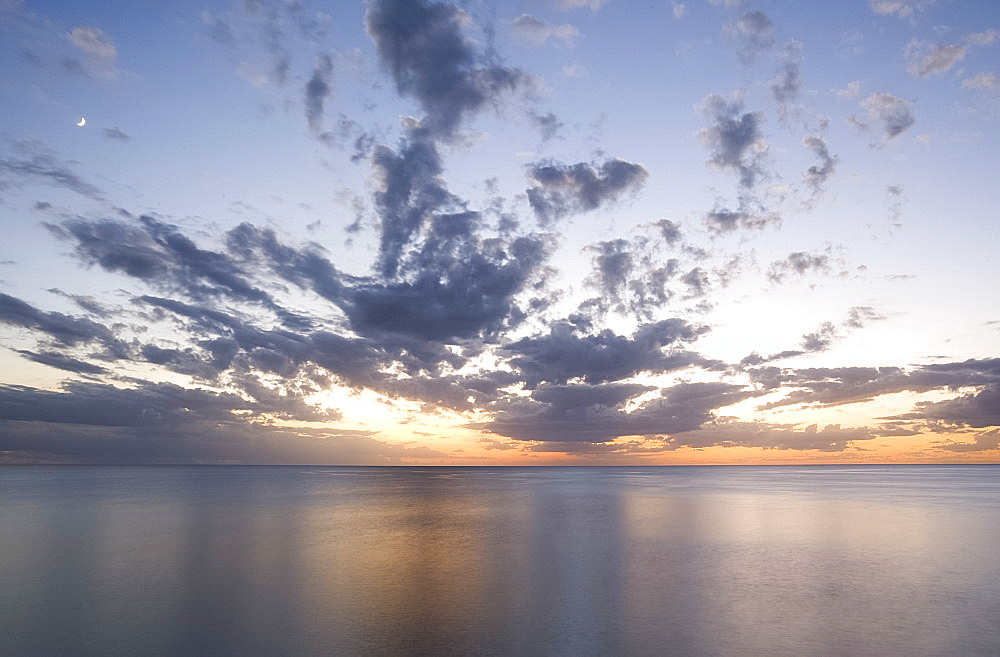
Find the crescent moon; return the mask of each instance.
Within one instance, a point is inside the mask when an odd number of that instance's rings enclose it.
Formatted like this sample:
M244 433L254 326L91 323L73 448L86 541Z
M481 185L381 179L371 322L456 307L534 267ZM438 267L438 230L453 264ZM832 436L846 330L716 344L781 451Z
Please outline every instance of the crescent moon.
M77 123L75 124L79 127L83 127L84 125L85 127L86 121L85 117L81 117L80 121Z

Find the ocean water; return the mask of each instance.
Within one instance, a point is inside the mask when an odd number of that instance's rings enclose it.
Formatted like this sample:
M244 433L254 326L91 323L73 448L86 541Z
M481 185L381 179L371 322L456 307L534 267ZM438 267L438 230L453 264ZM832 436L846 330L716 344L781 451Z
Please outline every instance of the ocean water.
M19 466L0 468L0 655L622 655L1000 655L1000 466L551 468L149 467Z

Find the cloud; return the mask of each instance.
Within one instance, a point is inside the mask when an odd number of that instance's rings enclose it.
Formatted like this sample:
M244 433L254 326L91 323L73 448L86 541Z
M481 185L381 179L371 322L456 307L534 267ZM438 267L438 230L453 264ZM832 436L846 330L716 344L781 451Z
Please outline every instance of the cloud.
M795 274L801 276L811 272L830 273L832 261L829 255L820 253L794 252L783 259L772 262L768 270L768 279L775 283L783 283L789 274Z
M752 64L760 53L773 46L775 39L775 27L764 13L758 10L749 10L725 25L724 31L728 39L738 47L737 53L740 61L746 65Z
M957 63L965 58L970 48L989 45L996 41L1000 36L1000 31L993 29L977 33L972 33L966 36L962 43L954 44L933 44L914 39L907 44L904 50L904 56L908 65L908 71L913 77L923 78L933 74L938 74L948 71Z
M30 180L44 182L48 184L67 189L94 200L104 200L103 191L84 180L71 169L71 162L60 162L53 154L43 151L39 152L40 147L35 144L21 144L22 149L33 151L27 159L11 158L0 158L0 174L6 174L19 180Z
M73 346L83 343L98 342L106 346L109 350L120 351L124 350L124 346L106 326L85 318L75 317L56 312L43 311L22 300L7 294L0 293L0 322L43 332L64 346Z
M91 221L79 217L48 226L57 237L75 243L77 256L86 263L98 265L107 271L121 272L146 282L154 288L181 293L192 299L201 300L222 295L237 300L260 303L283 316L285 320L294 324L298 318L284 312L268 293L249 282L249 274L233 259L224 253L201 249L175 226L164 223L148 215L144 215L135 220L104 219Z
M883 434L879 430L868 427L846 428L836 424L825 425L821 430L816 423L799 429L795 425L739 421L733 418L718 418L706 423L696 430L672 438L665 446L669 449L678 449L684 447L702 449L715 446L732 447L758 447L766 449L795 450L815 450L827 452L843 452L854 442L871 440Z
M702 112L714 122L711 126L703 129L698 133L700 138L711 150L710 163L721 169L730 169L738 175L741 187L753 188L765 175L761 160L762 153L767 149L761 133L763 118L762 112L743 112L743 101L737 97L729 103L722 97L716 94L705 96L700 105Z
M780 117L786 118L792 113L794 101L799 97L803 84L800 68L802 43L793 40L787 43L781 54L782 64L776 77L772 79L769 85L772 97L778 105Z
M675 19L681 19L686 15L687 11L686 5L682 3L679 3L674 0L671 1L672 8L672 13Z
M85 60L80 69L92 77L110 79L118 75L116 64L118 52L110 37L98 27L74 27L67 35L68 40L85 54ZM68 60L75 63L80 66L75 60Z
M685 283L688 288L687 298L696 298L703 297L707 295L711 287L707 272L702 267L695 267L680 277L681 282Z
M737 385L722 383L681 383L660 391L660 396L644 402L628 412L623 411L627 400L656 389L636 384L609 383L596 385L559 385L547 386L534 391L530 398L517 399L499 407L493 420L478 426L493 433L523 441L547 441L557 443L604 443L622 436L666 436L695 430L715 417L712 411L744 399L755 394Z
M932 74L938 74L947 71L956 63L962 60L966 55L968 50L965 46L954 44L938 45L912 40L905 48L904 55L908 65L907 70L913 77L922 78Z
M445 342L489 336L523 320L514 304L514 296L519 293L539 270L547 255L548 247L544 238L523 236L505 244L496 242L488 244L472 240L464 240L457 253L438 256L431 247L424 252L424 267L412 280L389 284L361 284L349 290L344 308L354 330L364 335L384 336L391 334L435 342ZM439 223L464 222L464 216L444 215Z
M589 8L595 12L601 8L608 0L543 0L546 2L554 5L560 9L565 11L583 8Z
M563 45L568 48L574 48L581 34L575 27L569 24L555 25L548 23L528 14L521 14L511 21L511 30L515 37L524 42L537 46L550 42Z
M398 152L382 145L375 148L372 157L372 165L378 186L374 195L374 203L380 219L380 271L385 276L394 276L398 271L404 248L430 220L435 213L448 210L459 211L465 210L456 198L448 192L441 176L442 170L441 159L434 142L427 130L411 129L409 138L401 142Z
M232 27L225 21L207 11L203 11L201 15L203 22L207 25L210 38L214 41L223 45L234 47L237 43Z
M268 418L289 416L289 401L279 398L263 401L247 400L238 395L164 383L140 382L133 388L117 388L103 383L66 383L59 392L21 386L0 385L0 450L67 461L123 463L179 462L306 463L319 464L342 463L373 464L399 463L408 458L441 457L445 455L425 447L413 448L376 441L369 432L322 429L284 428L269 424ZM333 416L313 408L312 418L329 420ZM296 416L302 417L302 408L294 408Z
M1000 448L1000 429L993 429L993 430L982 432L977 434L972 443L960 443L952 441L947 441L939 446L940 449L957 452L970 452L995 450Z
M824 322L816 331L803 335L803 339L801 344L802 348L805 352L812 352L825 351L838 336L836 329L832 322Z
M609 159L600 164L581 162L570 165L552 161L536 163L529 167L528 178L535 185L527 190L528 200L541 225L548 225L559 219L576 213L592 211L608 203L614 202L624 194L637 191L643 185L649 174L642 165L619 159Z
M669 245L673 245L681 240L682 234L680 227L677 223L668 219L663 219L652 224L659 232L664 241Z
M119 128L116 127L112 128L104 128L104 135L106 138L121 141L126 141L130 140L130 136L119 129Z
M829 153L826 142L819 135L808 135L802 138L802 144L816 155L819 160L819 164L810 166L803 177L803 181L812 188L814 196L821 193L826 182L835 173L837 158Z
M898 367L857 367L784 369L773 367L748 369L752 381L768 391L786 387L790 391L783 399L766 404L765 409L797 404L808 404L830 406L869 401L881 395L907 391L920 393L935 390L958 389L972 387L997 386L1000 382L1000 359L971 359L967 361L927 365L907 371ZM959 407L937 407L942 415ZM919 419L922 415L906 416ZM933 414L935 407L930 407Z
M504 93L531 90L535 85L534 78L520 70L504 67L492 53L481 53L472 41L462 35L463 28L468 21L468 15L453 5L445 3L428 4L421 0L376 0L370 4L366 16L367 31L376 44L379 57L391 73L399 93L415 97L426 114L421 125L437 138L451 138L465 120L484 107L496 104Z
M849 309L848 317L843 324L852 329L860 329L871 322L883 320L887 318L870 306L856 306Z
M856 80L847 83L845 87L841 89L832 90L838 97L846 99L855 99L860 94L861 86L861 80Z
M313 73L305 87L305 105L306 115L309 127L314 133L321 133L323 125L323 103L332 93L331 81L332 71L332 61L329 55L324 54L317 58Z
M681 319L668 319L640 326L631 337L622 336L606 329L592 335L582 333L579 326L567 321L556 322L550 326L549 333L523 338L503 346L500 352L518 373L525 386L532 389L544 382L562 384L577 378L593 385L627 378L643 372L663 373L694 365L713 366L710 362L693 353L673 348L679 344L696 340L707 328L693 325Z
M91 375L104 374L108 372L107 368L74 358L60 352L50 351L33 352L25 350L20 350L16 352L30 360L59 369L79 374L87 374Z
M270 70L266 75L267 81L283 85L287 80L291 62L291 58L284 44L285 33L282 23L282 14L276 10L260 12L259 37L265 49L271 58L271 65ZM248 3L247 8L252 15L255 11Z
M1000 40L1000 30L991 28L981 32L975 33L971 33L965 37L964 42L970 46L983 46L990 45L999 40Z
M984 72L963 80L962 85L963 88L981 89L995 89L1000 88L1000 84L995 73L991 72Z
M889 140L896 138L912 125L915 120L910 102L888 93L873 93L861 104L867 111L869 118L882 123L884 139Z
M771 225L779 225L782 221L777 213L768 211L748 197L742 197L737 210L719 206L704 214L703 221L710 232L718 234L741 230L761 230Z
M592 258L593 270L584 283L600 292L598 296L587 300L580 306L581 312L595 313L602 316L611 309L620 314L634 314L638 318L647 320L653 316L653 311L665 305L675 294L667 287L678 272L679 260L675 258L662 258L662 244L651 243L647 238L641 237L630 240L622 238L594 243L585 249L594 254ZM649 225L658 230L665 245L671 245L680 241L680 230L669 219Z
M874 13L881 15L894 15L900 18L905 18L911 16L915 13L923 10L927 7L935 4L936 0L869 0L870 6Z
M803 335L798 349L786 350L763 357L755 351L740 361L738 369L758 366L769 362L791 358L810 353L825 351L842 335L834 323L828 321L823 323L814 331ZM869 306L856 306L849 309L847 318L840 324L840 328L849 331L862 329L871 322L884 320L886 318ZM801 263L804 268L810 268L810 263ZM819 267L824 268L826 263L820 263Z
M971 392L950 400L935 402L921 402L917 404L915 412L898 416L901 419L920 419L946 423L950 425L962 425L979 428L1000 426L1000 384L992 383L986 385L976 392ZM948 430L946 425L943 429Z
M533 111L529 113L529 117L533 125L539 129L541 133L542 141L547 141L552 139L557 136L558 132L564 125L555 114L550 112L543 115Z
M593 259L595 270L594 282L604 297L620 298L633 272L634 260L631 250L631 245L626 239L616 239L597 243L592 248L596 252Z
M484 339L525 319L513 299L538 276L551 248L547 237L530 235L482 240L476 235L480 215L470 211L429 213L421 219L420 241L411 245L413 231L397 240L399 256L391 270L382 267L383 278L346 278L315 248L299 249L281 244L271 231L243 225L229 235L230 250L249 260L261 260L283 279L313 291L339 307L345 314L352 330L395 350L405 350L413 357L435 361L456 359L441 343ZM389 186L384 194L410 196L412 185L403 193ZM393 207L409 205L409 201L381 201ZM391 230L409 230L405 225Z

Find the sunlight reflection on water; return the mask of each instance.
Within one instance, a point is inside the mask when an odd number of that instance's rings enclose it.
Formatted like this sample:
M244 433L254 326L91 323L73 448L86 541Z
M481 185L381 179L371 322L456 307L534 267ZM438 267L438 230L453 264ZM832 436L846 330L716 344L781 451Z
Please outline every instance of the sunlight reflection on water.
M1000 576L995 551L1000 535L1000 466L894 466L890 467L662 468L452 468L184 467L15 467L0 469L0 654L298 654L717 655L1000 655Z

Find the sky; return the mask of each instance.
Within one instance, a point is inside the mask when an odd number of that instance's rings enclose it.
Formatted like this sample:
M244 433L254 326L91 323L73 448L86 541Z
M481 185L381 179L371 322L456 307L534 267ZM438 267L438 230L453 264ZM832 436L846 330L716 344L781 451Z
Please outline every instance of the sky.
M841 2L549 0L434 2L420 0L121 3L0 0L0 463L610 464L1000 462L1000 184L1000 4L989 0L856 0Z

